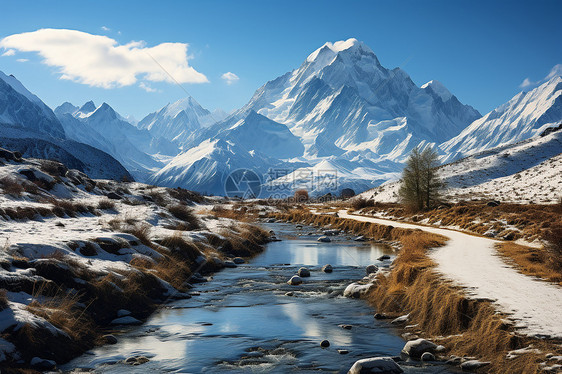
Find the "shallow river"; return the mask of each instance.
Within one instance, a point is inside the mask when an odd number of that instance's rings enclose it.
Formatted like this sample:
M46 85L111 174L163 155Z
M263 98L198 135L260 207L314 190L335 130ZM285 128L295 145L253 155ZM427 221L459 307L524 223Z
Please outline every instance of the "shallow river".
M197 285L193 290L201 294L190 299L175 302L158 311L143 325L127 329L117 336L118 344L99 347L65 365L63 369L85 368L105 373L137 372L208 373L228 372L241 373L257 373L316 372L345 373L357 359L369 357L398 355L405 342L400 336L400 331L386 321L374 320L372 309L364 301L344 298L340 295L347 284L364 276L366 264L384 264L376 259L383 254L393 255L392 251L383 246L352 241L344 237L336 237L332 243L318 243L316 235L298 235L316 231L311 228L296 230L293 224L267 224L283 241L270 243L262 254L235 269L226 269L216 274L210 282ZM411 362L400 362L406 373L452 373L450 366ZM302 265L311 269L311 275L302 286L290 286L286 282ZM138 366L131 366L121 361L133 355L145 355L151 361ZM330 274L322 273L321 266L330 263L335 271ZM331 344L329 348L320 348L320 341L328 339ZM340 328L341 323L354 326L349 330ZM338 354L338 349L349 350L348 354ZM287 291L293 291L295 296L284 296Z

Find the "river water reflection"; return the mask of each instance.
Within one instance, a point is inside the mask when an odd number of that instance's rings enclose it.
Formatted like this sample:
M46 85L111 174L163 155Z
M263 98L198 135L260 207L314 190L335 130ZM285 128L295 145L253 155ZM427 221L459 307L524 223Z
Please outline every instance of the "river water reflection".
M235 269L226 269L216 274L210 282L198 285L194 288L200 295L170 304L157 312L143 325L128 329L118 336L118 344L99 347L65 365L64 370L83 368L102 373L146 372L199 373L267 373L314 372L345 373L357 359L369 357L398 355L405 342L400 336L400 332L387 322L373 319L373 310L364 301L345 298L341 296L346 284L363 277L366 264L385 264L377 259L383 254L394 255L388 247L355 241L339 236L331 243L318 243L315 229L305 227L298 231L293 224L267 224L283 241L270 243L264 253ZM407 373L450 373L452 369L446 366L407 362L401 364ZM286 282L301 266L307 266L312 273L302 286L289 286ZM133 366L121 362L133 355L144 355L151 360L143 365ZM320 268L329 263L335 268L332 274L323 273ZM320 341L328 339L331 344L329 348L320 348ZM341 324L353 325L350 330L340 328ZM337 349L349 350L349 354L341 355ZM286 296L287 291L293 291L294 296Z

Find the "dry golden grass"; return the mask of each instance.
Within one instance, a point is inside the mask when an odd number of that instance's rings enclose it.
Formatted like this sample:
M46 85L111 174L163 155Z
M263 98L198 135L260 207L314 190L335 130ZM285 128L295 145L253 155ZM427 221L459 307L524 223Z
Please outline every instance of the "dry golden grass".
M541 248L533 248L516 244L512 242L505 242L497 245L496 247L498 251L508 263L512 263L518 270L524 274L537 277L562 286L562 272L560 268L554 265L550 258L548 251Z
M498 232L498 237L503 237L511 234L513 240L521 238L531 241L547 236L551 226L560 221L562 209L560 204L549 205L527 204L513 204L503 203L495 207L489 206L484 202L462 202L448 206L441 206L431 210L414 213L409 211L400 204L385 204L375 203L373 207L363 208L362 213L379 214L383 213L398 219L406 219L416 222L427 219L429 224L439 224L443 226L457 226L463 229L482 235L491 228ZM508 227L513 225L517 230Z
M201 223L198 217L194 214L192 209L185 205L179 204L171 205L167 207L168 211L176 218L182 221L185 225L185 230L196 230L201 228Z
M434 271L434 264L426 254L427 249L443 245L446 241L445 237L415 230L398 229L371 223L361 222L330 216L321 216L299 209L283 214L278 214L277 218L291 221L331 227L384 240L400 240L402 248L393 264L393 268L388 276L380 275L377 279L377 285L366 298L379 312L395 316L410 313L409 324L417 324L415 333L445 345L448 353L460 356L475 356L492 364L485 368L485 372L502 374L507 373L537 373L541 372L540 363L545 361L545 354L551 352L561 355L562 347L557 342L518 336L513 327L505 323L504 316L497 313L491 302L467 298L461 289L451 284ZM505 357L510 350L526 347L531 344L545 353L541 354L525 354L510 360Z

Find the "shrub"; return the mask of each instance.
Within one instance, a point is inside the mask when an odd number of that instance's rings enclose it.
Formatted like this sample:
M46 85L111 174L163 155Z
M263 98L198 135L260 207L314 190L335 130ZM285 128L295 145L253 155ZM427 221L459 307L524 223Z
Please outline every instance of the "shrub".
M353 210L359 210L368 207L374 207L374 200L367 200L366 198L362 197L358 197L356 198L351 200L350 204Z
M125 232L133 235L140 240L140 242L149 247L152 243L150 237L150 233L151 227L149 224L145 223L146 224L135 225L131 227L124 230L123 231Z
M9 194L16 196L21 196L21 195L24 190L24 188L16 178L10 177L5 177L1 179L0 180L0 184L1 184L4 191L4 193Z
M113 210L115 207L115 203L112 201L106 198L99 201L98 204L97 208L103 210Z
M295 191L294 196L294 201L298 203L307 202L309 199L309 195L307 191L308 190L302 189Z
M192 209L184 205L179 204L175 205L168 206L168 211L176 218L181 220L187 224L189 224L185 227L189 230L195 230L200 228L201 224L197 216L194 214Z

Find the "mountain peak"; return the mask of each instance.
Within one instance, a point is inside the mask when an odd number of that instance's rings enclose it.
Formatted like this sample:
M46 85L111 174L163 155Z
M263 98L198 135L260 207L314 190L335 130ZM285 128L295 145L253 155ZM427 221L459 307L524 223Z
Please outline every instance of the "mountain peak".
M90 113L96 110L96 107L93 101L90 100L80 107L79 112L86 113L84 114Z
M447 101L453 96L449 90L440 82L436 80L432 80L421 86L421 88L425 90L430 89L441 98L443 102Z
M118 114L115 111L110 105L104 102L101 106L96 109L95 110L91 115L92 118L97 117L95 118L100 118L100 116L103 116L103 118L115 119L119 118Z
M360 52L362 51L367 53L374 54L372 50L368 46L354 38L348 38L350 39L333 42L327 42L321 47L316 50L308 56L307 61L311 62L317 60L319 56L323 56L327 54L333 57L341 52L345 51L350 52Z

